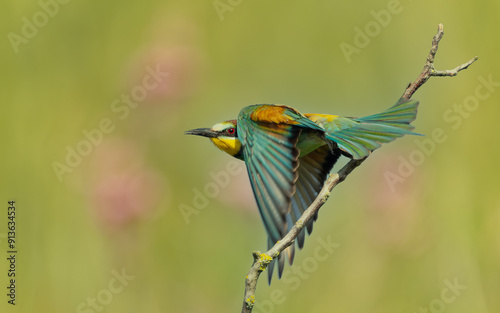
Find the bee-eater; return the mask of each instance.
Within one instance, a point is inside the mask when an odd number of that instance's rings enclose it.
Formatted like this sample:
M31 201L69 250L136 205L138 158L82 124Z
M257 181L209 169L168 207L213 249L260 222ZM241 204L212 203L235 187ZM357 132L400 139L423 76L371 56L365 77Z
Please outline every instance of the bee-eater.
M341 155L354 159L364 158L384 143L391 142L396 138L408 134L419 135L411 131L415 128L410 124L416 117L419 102L401 99L393 106L381 113L359 118L320 114L302 114L289 106L268 104L254 105L243 108L239 114L237 120L229 120L215 125L211 128L200 128L187 131L186 134L208 137L219 149L245 162L253 191L268 237L268 248L272 247L276 242L282 239L318 195L329 173ZM295 247L291 244L278 258L278 274L281 278L286 254L288 255L289 263L293 262ZM303 229L297 238L298 247L303 248L305 233ZM268 267L270 284L274 267L274 259ZM311 234L315 217L306 226L307 232Z

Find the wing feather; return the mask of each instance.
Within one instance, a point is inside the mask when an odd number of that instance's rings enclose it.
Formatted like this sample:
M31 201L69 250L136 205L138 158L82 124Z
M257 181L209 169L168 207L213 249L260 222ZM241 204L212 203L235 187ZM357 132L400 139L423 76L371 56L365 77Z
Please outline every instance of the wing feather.
M300 152L296 145L302 131L313 131L317 132L320 127L294 110L281 106L274 106L265 105L248 107L243 109L238 118L238 137L243 147L243 156L246 162L251 184L262 219L268 235L268 248L270 248L286 234L315 199L322 187L330 171L340 155L340 150L332 151L325 145L299 159ZM278 263L278 277L282 275L286 257L292 264L296 247L292 245L280 254L268 267L269 283L271 280L275 263ZM298 246L302 249L305 239L305 229L298 236ZM308 233L312 232L313 219L306 225ZM274 117L273 112L287 115L283 117ZM304 119L315 126L312 130ZM300 123L294 123L295 120L300 120Z

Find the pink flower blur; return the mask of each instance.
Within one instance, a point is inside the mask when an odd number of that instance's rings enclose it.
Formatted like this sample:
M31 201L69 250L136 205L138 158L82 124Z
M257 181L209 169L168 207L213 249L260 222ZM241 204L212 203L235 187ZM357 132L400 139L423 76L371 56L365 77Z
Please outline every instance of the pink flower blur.
M145 219L153 213L160 201L162 195L165 191L166 183L158 173L151 169L147 168L141 154L141 150L133 143L122 140L115 140L102 143L95 153L90 170L91 179L90 196L92 211L97 221L105 227L119 228L138 221Z

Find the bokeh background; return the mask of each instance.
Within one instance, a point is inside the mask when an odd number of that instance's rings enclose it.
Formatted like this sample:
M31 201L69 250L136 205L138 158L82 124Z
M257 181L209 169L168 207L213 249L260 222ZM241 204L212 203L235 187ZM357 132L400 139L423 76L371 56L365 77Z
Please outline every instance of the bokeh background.
M266 236L254 203L244 168L204 139L185 136L183 131L235 118L242 107L257 103L284 103L306 112L360 116L376 113L392 105L421 71L439 22L446 27L435 64L438 69L450 69L479 55L479 61L455 78L432 78L413 96L421 102L416 130L435 144L419 145L409 136L382 147L333 192L303 250L297 254L294 267L285 267L287 277L268 286L264 276L258 284L256 312L422 312L500 312L500 203L498 176L500 93L499 51L500 2L496 1L308 1L104 1L4 1L0 2L1 133L0 192L3 203L0 215L0 311L6 312L238 312L241 306L245 276L252 262L251 251L265 249ZM7 200L16 200L18 221L17 306L7 305L6 224ZM367 25L371 38L358 38L358 50L347 59L341 48L342 42L355 47L356 27L365 33ZM336 248L325 258L314 257L321 240L335 242ZM68 157L72 166L62 167L71 149L82 151L84 155ZM124 102L132 93L141 99L128 106ZM89 145L84 132L94 134L94 143ZM117 271L126 275L122 282L115 279ZM434 131L441 132L439 143L433 140ZM102 122L107 133L96 134ZM214 179L216 175L230 177L228 181ZM380 23L371 12L385 19ZM150 88L141 89L146 79ZM486 88L482 81L493 81Z

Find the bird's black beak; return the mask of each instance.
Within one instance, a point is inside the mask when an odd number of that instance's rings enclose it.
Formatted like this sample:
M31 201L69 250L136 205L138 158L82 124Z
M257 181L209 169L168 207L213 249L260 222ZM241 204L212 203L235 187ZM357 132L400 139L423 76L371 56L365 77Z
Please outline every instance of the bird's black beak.
M208 128L197 128L199 129L194 129L186 131L185 134L190 135L194 135L201 136L205 137L212 138L218 137L218 133Z

